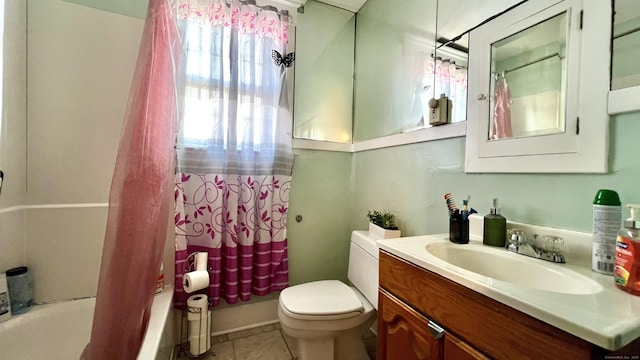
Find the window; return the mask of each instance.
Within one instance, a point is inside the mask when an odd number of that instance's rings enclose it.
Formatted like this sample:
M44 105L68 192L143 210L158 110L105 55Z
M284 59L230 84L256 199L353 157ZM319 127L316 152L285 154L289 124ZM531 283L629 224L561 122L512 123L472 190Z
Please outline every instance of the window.
M283 39L261 33L259 29L260 25L281 16L274 12L258 10L250 32L239 25L199 23L190 21L183 25L182 33L185 37L186 65L184 104L184 114L180 137L181 146L211 150L229 150L227 149L262 151L272 149L280 130L279 118L282 108L281 94L286 88L283 79L283 67L274 64L272 52L286 53L281 44ZM288 30L288 22L279 20L271 23L285 23L283 31ZM242 9L248 8L256 10L255 6L242 5Z

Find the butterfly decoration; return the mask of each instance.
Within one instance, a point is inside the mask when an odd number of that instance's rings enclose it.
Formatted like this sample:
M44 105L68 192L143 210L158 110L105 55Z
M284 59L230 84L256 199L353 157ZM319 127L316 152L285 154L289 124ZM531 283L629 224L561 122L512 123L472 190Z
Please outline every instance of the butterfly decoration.
M287 54L283 57L277 50L272 50L272 57L276 66L280 66L283 65L288 68L292 66L295 60L295 52L292 52Z

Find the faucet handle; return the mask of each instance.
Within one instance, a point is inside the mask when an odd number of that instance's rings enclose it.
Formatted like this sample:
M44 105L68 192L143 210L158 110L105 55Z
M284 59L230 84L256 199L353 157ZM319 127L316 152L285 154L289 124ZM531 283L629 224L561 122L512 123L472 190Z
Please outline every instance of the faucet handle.
M519 229L511 229L508 231L508 235L509 243L519 244L523 242L524 242L526 236L524 231Z
M563 250L564 240L560 237L549 235L541 235L535 234L528 236L523 230L517 229L510 229L508 232L508 241L507 250L515 253L549 261L557 263L565 263L565 258L560 252Z
M542 246L544 250L549 252L556 253L560 253L563 249L564 245L564 241L563 238L556 236L547 235L542 237Z

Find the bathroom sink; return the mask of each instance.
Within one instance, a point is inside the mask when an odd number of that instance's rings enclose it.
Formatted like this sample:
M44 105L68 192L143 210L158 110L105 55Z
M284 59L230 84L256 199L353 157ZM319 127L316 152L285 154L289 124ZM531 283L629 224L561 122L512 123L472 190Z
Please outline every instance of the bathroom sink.
M592 279L570 269L566 269L564 265L529 258L525 256L511 253L501 248L494 248L478 244L459 245L448 242L437 242L426 245L426 250L432 255L454 266L494 279L510 283L514 285L534 289L567 294L593 294L602 290L602 286Z

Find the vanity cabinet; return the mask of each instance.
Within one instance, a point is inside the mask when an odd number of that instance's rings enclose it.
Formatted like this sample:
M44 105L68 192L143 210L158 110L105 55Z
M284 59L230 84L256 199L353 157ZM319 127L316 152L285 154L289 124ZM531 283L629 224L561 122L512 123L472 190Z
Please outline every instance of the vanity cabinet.
M468 344L443 329L439 332L436 325L426 317L381 288L379 294L379 306L377 359L424 360L431 359L466 360L485 360L489 359Z
M381 250L380 256L377 360L432 359L603 359L611 356L640 354L640 342L636 340L619 351L610 352L575 336L438 275ZM444 334L434 337L429 326L430 321L443 328Z
M401 359L410 360L443 359L443 339L435 337L428 331L429 319L380 288L379 293L377 347L377 359Z

